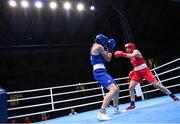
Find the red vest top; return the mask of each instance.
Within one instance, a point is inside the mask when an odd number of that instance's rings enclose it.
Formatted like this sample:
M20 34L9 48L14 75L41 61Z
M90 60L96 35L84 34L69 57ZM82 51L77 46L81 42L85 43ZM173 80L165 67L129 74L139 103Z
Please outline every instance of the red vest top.
M133 57L129 59L131 60L131 62L134 67L138 66L142 64L144 64L144 59L143 58Z

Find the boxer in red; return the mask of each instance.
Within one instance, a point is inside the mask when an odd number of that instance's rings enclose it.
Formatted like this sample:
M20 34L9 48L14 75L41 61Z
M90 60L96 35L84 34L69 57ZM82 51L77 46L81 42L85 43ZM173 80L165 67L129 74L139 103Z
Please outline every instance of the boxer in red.
M145 63L142 55L138 49L137 51L135 44L133 43L126 43L125 46L126 52L120 51L116 51L114 54L114 55L116 58L121 57L130 58L131 62L134 67L134 68L129 74L130 79L129 89L131 102L130 106L126 108L126 110L130 110L135 108L135 98L134 89L138 82L142 82L143 79L147 80L150 83L155 87L159 89L164 93L168 95L175 101L179 101L179 99L164 86L158 82L153 74L149 68Z

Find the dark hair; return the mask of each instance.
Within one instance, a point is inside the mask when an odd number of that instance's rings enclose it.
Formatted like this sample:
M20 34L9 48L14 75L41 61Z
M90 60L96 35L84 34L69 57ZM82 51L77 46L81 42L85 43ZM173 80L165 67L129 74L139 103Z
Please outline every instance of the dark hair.
M94 40L95 43L100 44L99 40L96 38Z

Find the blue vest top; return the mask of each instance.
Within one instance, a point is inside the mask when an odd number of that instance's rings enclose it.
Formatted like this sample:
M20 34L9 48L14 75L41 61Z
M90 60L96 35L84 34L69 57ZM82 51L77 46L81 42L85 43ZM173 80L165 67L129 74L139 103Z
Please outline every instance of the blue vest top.
M91 63L92 66L96 64L105 64L105 60L103 56L100 54L96 55L92 55L92 53L90 53L90 57Z

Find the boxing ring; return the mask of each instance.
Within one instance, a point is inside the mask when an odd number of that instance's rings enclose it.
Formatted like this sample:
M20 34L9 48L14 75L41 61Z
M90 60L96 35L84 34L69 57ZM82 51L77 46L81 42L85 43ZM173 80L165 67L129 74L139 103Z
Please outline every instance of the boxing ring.
M96 117L98 110L102 102L103 98L107 91L102 88L97 82L88 82L86 83L80 83L69 85L53 87L29 90L9 92L7 93L8 97L8 120L24 118L24 117L29 116L29 117L36 116L46 113L63 112L58 115L60 117L44 121L38 122L35 123L58 123L62 124L69 123L81 124L92 123L94 124L103 122L98 121ZM154 88L151 84L146 83L142 84L135 90L137 99L136 105L136 109L134 110L115 115L112 114L112 107L107 108L107 112L112 119L108 121L104 121L103 123L109 123L107 124L116 123L180 123L180 102L175 102L170 98L161 93L158 89ZM179 81L180 77L179 73L180 65L180 58L176 59L154 68L152 71L155 75L158 80L169 89L176 93L177 96L180 97L180 85ZM115 79L120 88L120 95L119 100L121 104L119 105L120 109L124 110L129 104L128 102L130 96L128 90L128 77L123 77L121 78L117 78ZM81 112L76 115L72 116L64 116L64 112L69 112L70 108L82 109L82 111L87 108L91 108L87 111ZM18 95L21 94L21 98L12 98L9 96ZM20 104L16 106L11 106L9 105L14 102L18 102ZM156 94L162 94L159 97L156 97ZM127 101L126 103L122 101ZM93 106L97 106L96 108Z

